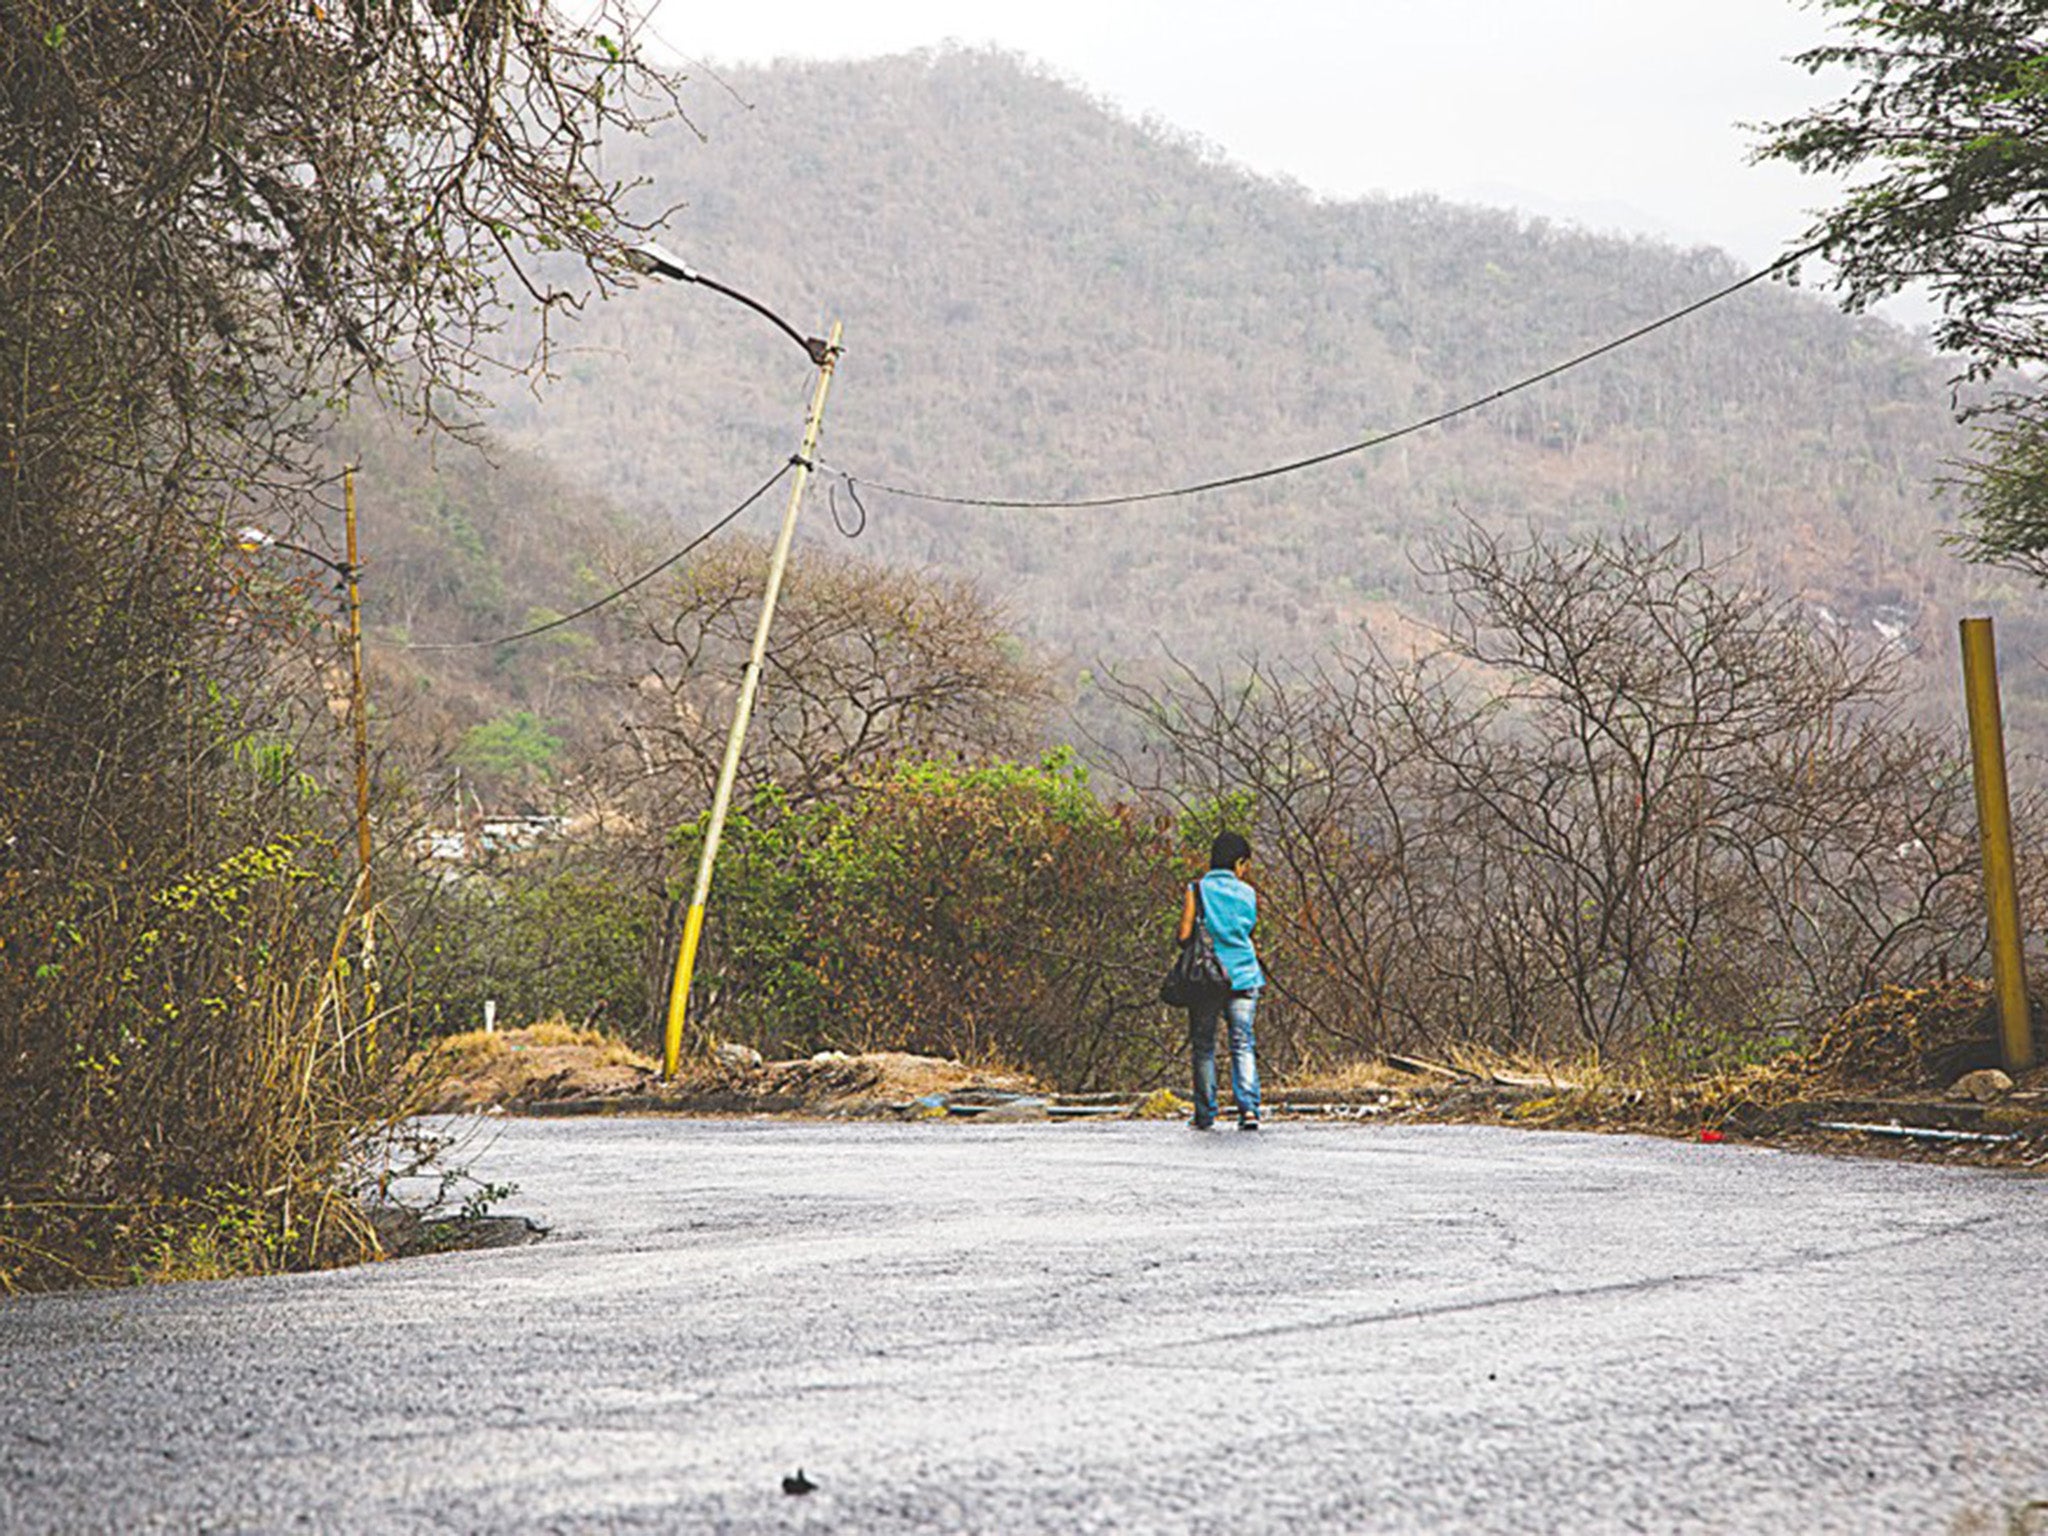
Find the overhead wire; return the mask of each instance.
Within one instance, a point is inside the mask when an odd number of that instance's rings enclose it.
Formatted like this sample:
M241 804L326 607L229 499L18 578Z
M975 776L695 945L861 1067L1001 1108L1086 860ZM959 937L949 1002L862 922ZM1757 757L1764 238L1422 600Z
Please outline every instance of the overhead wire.
M906 499L962 507L1017 510L1082 510L1141 504L1191 496L1293 474L1365 452L1463 416L1587 364L1683 320L1789 268L1821 248L1818 242L1801 248L1705 296L1561 362L1472 399L1407 424L1317 453L1248 471L1147 491L1067 499L976 496L929 491L862 476L818 458L813 467L844 482L857 510L858 521L850 528L841 520L835 499L832 506L835 523L846 537L858 537L869 517L859 494L861 487ZM507 635L475 641L406 643L403 650L442 651L495 647L519 642L570 624L630 593L685 558L745 513L799 462L793 455L746 498L661 562L573 612Z
M570 624L628 594L668 569L714 537L753 506L799 462L792 456L741 502L709 525L679 549L652 567L572 612L514 633L483 640L404 644L401 649L417 651L445 651L496 647L522 641Z
M1156 490L1066 499L1019 498L942 493L893 484L821 462L820 469L843 480L850 490L857 486L906 499L951 506L1020 510L1077 510L1132 505L1186 497L1296 473L1373 449L1453 420L1591 362L1691 316L1789 268L1821 248L1818 241L1793 252L1693 302L1568 359L1485 394L1406 425L1369 436L1326 451L1253 470Z

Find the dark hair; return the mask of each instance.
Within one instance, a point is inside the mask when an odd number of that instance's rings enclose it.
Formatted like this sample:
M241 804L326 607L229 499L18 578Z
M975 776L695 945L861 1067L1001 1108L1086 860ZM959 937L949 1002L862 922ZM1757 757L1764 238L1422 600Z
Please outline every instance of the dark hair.
M1212 842L1210 853L1210 869L1215 870L1232 870L1238 862L1251 856L1251 847L1247 839L1239 833L1226 831L1218 835Z

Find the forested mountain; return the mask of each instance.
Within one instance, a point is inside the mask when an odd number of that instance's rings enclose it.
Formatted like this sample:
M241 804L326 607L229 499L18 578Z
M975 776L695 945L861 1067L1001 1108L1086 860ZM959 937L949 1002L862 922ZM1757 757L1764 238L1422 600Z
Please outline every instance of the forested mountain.
M774 307L809 334L844 320L846 351L830 404L824 460L859 477L969 495L1078 498L1204 479L1327 449L1485 394L1702 297L1742 274L1724 254L1612 238L1428 199L1329 201L1247 173L1167 128L1135 121L1011 56L945 50L851 64L782 64L692 86L692 123L612 146L610 173L643 180L646 210L678 204L663 239L695 266ZM1060 656L1070 678L1099 658L1302 656L1427 605L1413 563L1429 535L1462 519L1576 535L1633 526L1698 533L1706 549L1864 632L1902 633L1946 688L1956 611L1989 603L2016 625L2031 594L1944 554L1935 479L1967 441L1951 420L1946 368L1915 339L1878 320L1846 318L1820 297L1768 282L1595 362L1449 424L1308 472L1186 499L1083 512L937 506L867 489L863 554L978 578L1005 600L1021 635ZM554 318L555 379L502 403L489 428L575 484L615 502L656 554L730 507L796 447L811 373L801 353L756 316L708 290L650 280ZM555 571L598 564L589 500L574 529L527 528L524 537ZM818 483L805 537L832 539L828 477ZM744 526L770 526L777 495ZM589 568L556 608L590 590Z
M575 490L533 455L499 445L478 448L418 433L366 405L341 424L328 445L334 460L357 465L368 660L379 750L387 768L425 794L441 781L418 782L419 773L466 760L474 732L516 730L532 755L525 774L514 763L478 764L503 799L548 777L601 739L617 709L589 680L604 650L604 633L592 623L561 626L511 645L477 643L547 624L613 585L616 556L651 544L647 519L626 514L597 493ZM340 518L329 505L318 538L340 554ZM551 735L564 752L539 751Z

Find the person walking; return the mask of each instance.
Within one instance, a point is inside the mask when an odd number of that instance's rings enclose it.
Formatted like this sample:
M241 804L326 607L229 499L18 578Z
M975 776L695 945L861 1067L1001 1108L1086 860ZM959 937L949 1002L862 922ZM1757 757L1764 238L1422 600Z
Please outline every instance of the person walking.
M1206 925L1216 955L1229 980L1230 992L1205 998L1189 1008L1189 1033L1194 1093L1194 1129L1212 1128L1218 1111L1216 1053L1218 1024L1227 1019L1233 1095L1240 1131L1260 1129L1260 1095L1254 1028L1258 999L1266 979L1251 938L1257 921L1257 893L1246 879L1252 855L1248 839L1236 832L1222 832L1212 841L1209 872L1187 888L1177 939L1185 944L1199 919Z

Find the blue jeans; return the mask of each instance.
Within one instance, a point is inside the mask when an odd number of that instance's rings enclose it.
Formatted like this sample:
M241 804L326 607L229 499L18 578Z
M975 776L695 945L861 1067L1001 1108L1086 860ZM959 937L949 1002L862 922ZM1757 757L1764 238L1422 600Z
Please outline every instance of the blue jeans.
M1201 1127L1213 1123L1217 1114L1216 1036L1219 1021L1227 1012L1230 1047L1233 1099L1241 1121L1259 1118L1260 1092L1255 1052L1254 1020L1260 992L1254 989L1195 1006L1189 1010L1189 1033L1194 1085L1194 1123Z

